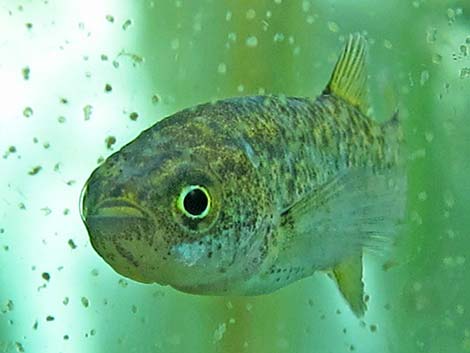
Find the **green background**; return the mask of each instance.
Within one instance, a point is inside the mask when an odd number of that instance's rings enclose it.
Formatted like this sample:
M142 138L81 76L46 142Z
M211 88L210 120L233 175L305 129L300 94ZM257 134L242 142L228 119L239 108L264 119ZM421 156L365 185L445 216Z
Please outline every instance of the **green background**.
M248 0L60 1L26 1L0 0L0 197L0 352L402 352L470 352L469 264L470 260L470 182L470 3L466 1L339 1ZM398 106L406 138L409 184L406 226L397 245L385 255L366 255L365 282L370 299L364 320L355 319L339 295L333 282L320 273L267 296L219 298L193 296L155 285L143 285L121 278L93 251L78 212L80 188L99 161L163 117L188 106L228 96L275 93L297 96L316 96L323 90L345 37L356 30L367 34L369 41L370 99L374 118L384 122Z

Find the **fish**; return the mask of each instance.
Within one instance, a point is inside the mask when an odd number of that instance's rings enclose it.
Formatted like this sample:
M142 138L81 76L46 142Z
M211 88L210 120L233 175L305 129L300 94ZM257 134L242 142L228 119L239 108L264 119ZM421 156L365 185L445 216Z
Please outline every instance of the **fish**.
M220 296L247 296L269 294L317 272L324 272L335 280L340 292L355 315L361 318L366 310L363 277L363 254L368 250L379 252L395 240L403 222L406 199L406 172L402 155L403 135L397 111L387 122L379 123L370 117L367 96L367 39L357 32L347 38L326 88L317 98L275 95L234 97L195 106L176 113L157 122L108 158L92 172L82 191L80 212L94 250L119 274L138 282L168 285L185 293Z

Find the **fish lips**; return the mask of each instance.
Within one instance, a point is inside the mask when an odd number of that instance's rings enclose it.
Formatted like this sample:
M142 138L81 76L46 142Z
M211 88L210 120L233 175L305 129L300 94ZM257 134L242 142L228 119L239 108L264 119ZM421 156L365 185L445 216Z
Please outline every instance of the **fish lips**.
M107 200L94 207L92 211L83 215L83 220L87 228L90 238L93 247L98 253L115 271L124 276L140 282L147 283L155 282L154 275L158 270L158 266L154 261L156 249L155 239L156 229L155 222L149 213L128 201L118 199L116 200Z

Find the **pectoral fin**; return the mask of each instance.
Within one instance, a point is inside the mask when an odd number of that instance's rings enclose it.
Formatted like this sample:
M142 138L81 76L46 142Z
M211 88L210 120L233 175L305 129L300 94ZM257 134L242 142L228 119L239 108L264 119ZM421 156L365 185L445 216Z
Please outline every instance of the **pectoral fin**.
M364 285L362 279L362 255L358 255L350 258L337 265L333 270L333 274L340 291L354 313L358 317L362 317L366 309L366 305L364 301Z

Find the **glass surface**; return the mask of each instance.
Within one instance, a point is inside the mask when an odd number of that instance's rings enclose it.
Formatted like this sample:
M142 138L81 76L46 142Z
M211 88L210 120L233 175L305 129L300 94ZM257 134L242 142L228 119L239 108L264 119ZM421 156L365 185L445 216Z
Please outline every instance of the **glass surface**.
M188 0L118 1L0 0L0 293L0 352L385 352L470 352L469 266L470 262L470 166L468 154L470 150L470 3L466 1L300 1L282 0L244 1ZM314 97L322 92L346 36L359 30L369 37L369 82L372 113L377 120L386 121L398 107L404 129L408 159L407 226L400 236L400 242L384 255L367 253L365 261L365 287L370 298L365 318L357 319L350 311L333 282L321 272L272 294L258 297L213 297L188 295L164 286L140 284L119 276L93 250L78 211L81 187L98 163L160 119L186 107L224 97L270 93Z

